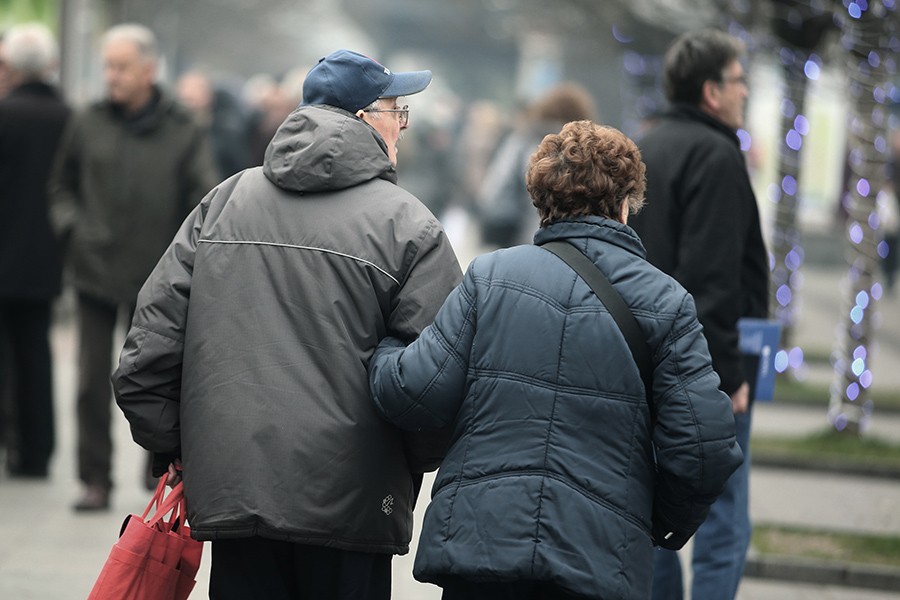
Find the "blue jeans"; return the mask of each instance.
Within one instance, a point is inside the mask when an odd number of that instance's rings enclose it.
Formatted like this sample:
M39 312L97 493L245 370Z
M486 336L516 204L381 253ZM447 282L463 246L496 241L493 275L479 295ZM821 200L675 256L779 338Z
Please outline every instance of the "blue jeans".
M751 534L748 499L749 494L750 445L751 412L735 416L736 439L744 455L744 461L729 479L723 493L712 506L708 517L694 536L692 563L693 572L691 600L734 600L742 576ZM652 600L682 600L684 593L680 560L676 552L657 548L655 552Z

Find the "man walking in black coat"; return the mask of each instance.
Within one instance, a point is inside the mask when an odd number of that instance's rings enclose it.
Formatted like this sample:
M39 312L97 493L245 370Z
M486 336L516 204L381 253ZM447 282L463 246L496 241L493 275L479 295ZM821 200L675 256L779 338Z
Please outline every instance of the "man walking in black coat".
M12 376L11 390L14 433L7 460L12 476L46 478L54 444L51 352L48 338L53 300L60 292L61 261L59 247L48 220L47 182L53 159L70 111L48 80L58 61L58 48L50 31L41 24L14 26L4 37L0 59L5 65L12 88L8 96L0 100L0 274L0 343L9 350L5 371Z
M707 600L732 599L737 591L750 538L748 491L751 382L755 380L755 365L747 365L738 350L738 319L745 317L767 317L768 261L761 232L758 208L736 132L743 124L748 88L740 61L742 50L737 39L717 30L703 30L682 35L667 52L664 64L663 84L671 107L639 143L647 169L646 209L629 221L646 246L648 261L675 278L693 295L715 368L721 380L720 389L731 397L735 416L736 436L744 455L744 464L732 477L694 538L692 598ZM675 553L659 549L655 565L654 600L682 598L680 565Z

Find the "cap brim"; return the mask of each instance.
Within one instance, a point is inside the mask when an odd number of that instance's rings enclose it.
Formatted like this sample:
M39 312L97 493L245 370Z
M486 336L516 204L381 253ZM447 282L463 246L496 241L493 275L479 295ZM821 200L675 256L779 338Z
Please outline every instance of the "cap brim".
M429 85L432 80L432 72L429 70L422 71L400 72L395 72L393 80L389 86L381 93L381 97L395 97L406 96L418 93L422 91Z

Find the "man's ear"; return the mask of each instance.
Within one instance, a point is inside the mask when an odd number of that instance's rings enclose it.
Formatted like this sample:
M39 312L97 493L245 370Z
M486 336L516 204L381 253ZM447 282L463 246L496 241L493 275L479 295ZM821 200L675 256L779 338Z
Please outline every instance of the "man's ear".
M717 115L720 106L720 95L721 91L720 86L717 82L708 79L702 86L700 102L700 108Z

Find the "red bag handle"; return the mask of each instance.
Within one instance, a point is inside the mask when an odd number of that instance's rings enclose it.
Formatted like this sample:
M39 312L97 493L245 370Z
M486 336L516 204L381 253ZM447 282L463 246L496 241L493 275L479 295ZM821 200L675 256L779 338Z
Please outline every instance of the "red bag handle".
M146 524L152 526L158 526L161 531L172 531L185 516L183 481L174 486L167 496L165 492L166 484L168 475L166 474L161 477L153 496L144 511L141 517ZM157 508L148 522L147 519L154 507ZM171 512L173 513L167 522L164 517Z
M153 496L142 514L142 520L145 521L150 513L154 506L160 506L164 499L165 495L165 490L168 474L164 474L160 478Z

